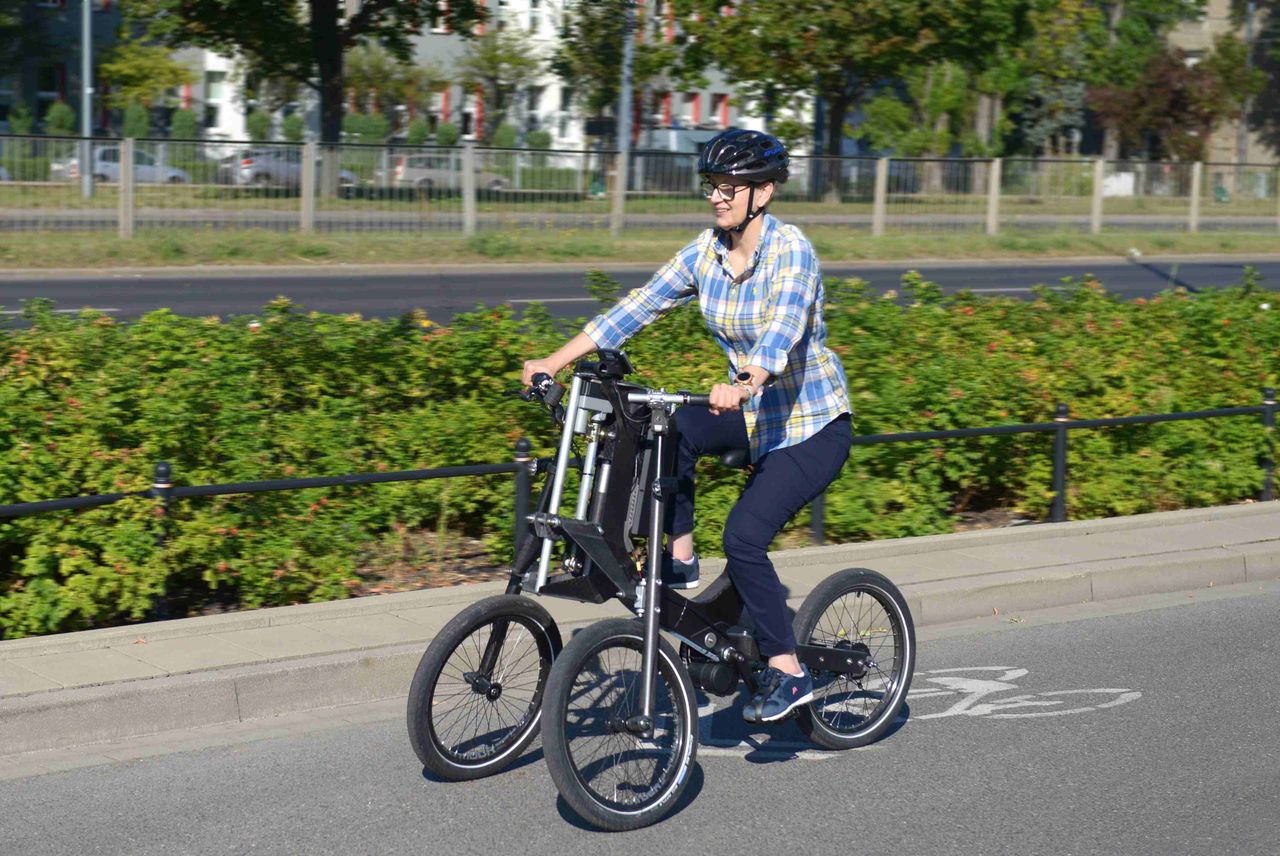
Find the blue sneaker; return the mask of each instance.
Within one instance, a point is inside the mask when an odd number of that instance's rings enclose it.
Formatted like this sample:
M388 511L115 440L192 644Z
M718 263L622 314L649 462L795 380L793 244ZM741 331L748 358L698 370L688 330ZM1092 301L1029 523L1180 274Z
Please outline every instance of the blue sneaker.
M662 559L661 578L663 586L672 589L693 589L698 587L700 583L700 575L699 562L696 554L689 563L674 559L670 553L664 553Z
M744 706L743 717L749 723L776 722L796 708L813 700L813 680L806 666L801 665L803 674L797 677L771 667L766 668L760 678L760 689Z

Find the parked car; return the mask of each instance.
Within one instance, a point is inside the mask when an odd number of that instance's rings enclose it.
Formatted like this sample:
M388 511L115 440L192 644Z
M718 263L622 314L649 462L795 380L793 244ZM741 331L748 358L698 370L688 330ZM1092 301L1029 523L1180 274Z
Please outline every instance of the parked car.
M301 184L301 149L294 147L282 148L251 148L222 159L218 167L218 183L242 186L299 188ZM352 186L358 183L358 177L349 170L339 169L339 185ZM317 161L317 172L321 165Z
M396 160L393 173L394 186L398 188L411 188L427 194L434 190L461 191L461 176L460 157L449 154L415 154L399 156ZM478 190L499 191L506 190L510 183L507 177L492 172L476 170L476 186Z
M134 150L134 180L139 183L163 183L174 184L190 182L190 175L184 170L157 163L155 158L147 151ZM92 174L96 181L117 182L120 178L120 148L116 146L104 146L94 145ZM77 180L81 177L79 157L73 157L62 161L55 161L50 164L50 176L52 180Z

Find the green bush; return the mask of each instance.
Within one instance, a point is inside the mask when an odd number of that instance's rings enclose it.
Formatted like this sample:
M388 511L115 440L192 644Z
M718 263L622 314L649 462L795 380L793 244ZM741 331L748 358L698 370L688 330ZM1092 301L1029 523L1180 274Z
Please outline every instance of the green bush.
M390 122L381 114L350 113L343 117L342 131L348 136L348 142L367 144L381 144L388 138L391 129Z
M140 103L134 102L127 105L124 112L122 133L125 138L143 138L150 136L150 112Z
M25 328L0 328L0 490L9 502L147 489L155 461L172 462L176 484L227 482L506 461L517 438L528 435L538 455L552 454L555 437L542 412L502 393L516 383L523 360L550 352L569 334L535 306L518 321L508 307L462 314L447 328L416 314L389 321L310 313L278 300L255 319L183 318L161 310L128 325L91 311L67 317L44 301L27 305ZM907 305L880 297L859 280L827 281L828 340L844 363L859 435L1051 420L1060 400L1079 418L1252 404L1280 378L1280 303L1250 278L1236 288L1124 302L1089 280L1027 300L954 295L911 275L902 282ZM181 500L160 518L152 500L139 498L88 511L51 513L0 521L0 633L8 638L143 620L164 593L180 614L197 614L213 603L247 608L345 597L369 545L395 545L407 530L446 528L486 538L499 554L509 546L512 479L504 476ZM1043 518L1050 502L1051 436L1027 435L858 447L826 498L826 532L832 542L949 532L960 512L1000 507ZM1257 416L1072 432L1068 505L1073 517L1085 518L1233 502L1261 487L1260 459L1274 452ZM703 390L724 377L724 360L695 308L686 306L627 343L641 383ZM709 462L699 476L698 548L718 553L720 527L743 479ZM604 304L617 297L617 283L596 274L590 292ZM486 252L502 255L500 239L477 236Z
M409 124L407 129L406 140L409 145L424 145L430 136L430 130L429 125L425 119L420 117L412 120Z
M517 144L518 130L515 126L508 124L502 124L495 130L491 144L496 147L505 148L514 148Z
M50 106L44 118L44 130L47 135L54 136L73 136L76 132L76 113L69 105L62 101L57 101Z
M260 108L251 112L246 119L246 131L251 141L256 142L264 142L270 140L272 132L272 119L270 114Z
M19 101L10 111L8 118L10 133L17 135L28 135L32 133L35 122L33 115L25 103Z
M551 148L552 138L550 132L543 130L530 131L526 136L526 144L528 148L538 150L547 150Z
M188 109L177 109L173 114L170 123L170 138L174 140L196 140L199 135L197 118L194 112Z
M292 143L299 143L304 141L306 125L302 114L292 113L282 121L282 134L285 140Z
M442 146L451 146L457 143L461 135L459 127L455 124L448 122L442 122L437 125L436 132L436 144Z

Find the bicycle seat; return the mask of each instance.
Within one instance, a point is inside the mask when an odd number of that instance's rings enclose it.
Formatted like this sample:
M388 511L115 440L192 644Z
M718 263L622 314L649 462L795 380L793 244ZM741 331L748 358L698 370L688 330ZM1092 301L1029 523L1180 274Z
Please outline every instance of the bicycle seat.
M735 449L724 452L718 457L721 464L727 467L737 469L743 469L750 463L749 452L745 449Z

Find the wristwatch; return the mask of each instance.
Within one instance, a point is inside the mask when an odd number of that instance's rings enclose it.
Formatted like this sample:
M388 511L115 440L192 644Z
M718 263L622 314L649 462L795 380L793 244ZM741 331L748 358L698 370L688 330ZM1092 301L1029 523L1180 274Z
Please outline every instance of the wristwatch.
M750 372L746 371L740 371L735 378L735 385L748 390L752 395L756 394L755 386Z

